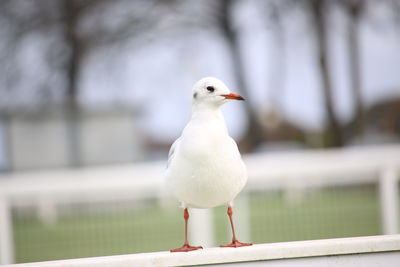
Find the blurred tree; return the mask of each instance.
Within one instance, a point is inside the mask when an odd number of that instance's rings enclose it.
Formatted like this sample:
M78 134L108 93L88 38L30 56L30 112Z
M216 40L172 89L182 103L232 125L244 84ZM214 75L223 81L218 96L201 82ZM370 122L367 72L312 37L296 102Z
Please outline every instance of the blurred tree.
M82 161L80 157L82 153L80 152L79 113L80 111L78 103L79 83L79 77L81 69L86 57L95 50L111 46L119 46L123 43L133 39L137 42L138 35L142 36L155 28L168 12L165 12L165 7L173 6L174 1L145 1L141 0L133 2L126 0L110 1L112 0L62 0L63 23L65 26L65 41L69 48L69 59L66 67L67 85L66 104L69 124L68 129L68 133L70 153L70 161L72 166L79 166ZM90 25L88 30L84 30L84 22Z
M229 53L232 59L232 65L234 78L238 87L245 96L250 94L246 81L243 60L241 55L240 42L240 34L234 26L234 21L233 12L235 1L233 0L219 0L216 14L217 16L217 26L225 40L228 46ZM246 132L243 140L245 144L246 149L251 151L264 140L264 131L262 126L254 109L251 105L251 101L246 101L245 107L246 109L247 123L248 123Z
M400 25L400 0L389 0L390 7L393 12L395 24ZM400 27L397 26L396 28L399 30L398 32L400 33Z
M27 50L40 43L42 48L46 47L51 41L46 34L52 31L57 27L54 23L58 14L55 2L46 0L39 1L35 0L29 1L11 0L0 1L0 17L1 23L0 32L1 36L0 47L0 55L2 63L0 66L0 92L1 96L0 109L3 113L19 104L27 105L28 100L34 103L40 102L39 98L45 101L55 96L50 92L52 87L47 84L55 81L37 75L35 80L30 82L29 90L25 85L24 75L28 64L25 61L24 57ZM24 45L27 40L33 42L31 47Z
M270 72L269 76L270 86L270 101L273 108L279 112L282 109L279 106L283 98L285 86L285 76L286 68L285 64L286 56L286 50L285 33L282 14L287 7L287 1L280 1L275 0L271 1L267 1L268 5L266 8L266 12L268 15L266 21L272 32L272 51L270 54Z
M361 136L364 134L365 122L365 115L362 90L361 70L360 45L360 25L362 16L366 8L366 0L341 0L340 2L348 17L347 32L347 44L349 51L348 61L349 69L350 85L354 101L354 129L355 134Z
M329 49L327 37L328 21L329 12L328 11L329 0L306 0L307 11L309 12L313 28L315 38L315 42L317 50L318 64L321 77L324 100L324 104L327 116L328 123L327 146L343 146L343 139L340 125L334 110L331 76L329 68Z
M360 41L361 37L361 25L365 16L367 15L368 7L374 8L381 7L385 7L392 11L388 13L389 17L388 21L390 25L399 24L400 18L400 0L369 1L367 0L339 0L339 1L348 18L347 29L347 44L349 51L349 57L348 57L350 84L354 100L354 108L352 125L351 129L355 135L362 136L365 134L366 126L368 120L363 101L362 65L363 67L362 60L360 53L362 44ZM384 25L381 20L378 24Z
M81 65L81 61L83 60L84 46L83 42L78 36L78 26L79 20L82 16L83 10L76 0L62 0L62 18L65 24L64 29L65 33L65 42L69 48L68 54L69 54L68 60L66 68L67 83L66 90L66 101L67 105L70 110L74 110L78 108L77 103L78 81L79 69Z
M269 135L269 131L274 131L281 127L283 122L282 113L283 112L282 101L284 98L285 91L286 71L286 53L285 28L283 22L284 17L289 8L294 5L290 1L284 0L269 0L267 1L259 1L260 7L260 17L264 19L266 29L270 34L269 51L267 60L269 65L267 74L268 80L267 89L269 93L267 110L263 110L264 113L262 122L266 129L266 134Z
M7 71L1 73L0 80L5 86L0 86L2 99L6 98L13 102L8 106L14 106L19 99L24 97L32 103L32 98L26 97L23 87L37 92L39 106L44 104L42 96L64 89L64 94L61 98L64 104L68 123L67 129L70 165L77 166L81 164L79 119L80 113L79 99L80 83L80 76L89 55L101 49L119 48L125 43L145 44L143 40L162 31L163 22L168 20L167 16L174 16L175 1L139 0L134 1L124 0L35 0L29 1L19 0L5 0L0 2L0 19L7 27L0 32L6 37L0 45L0 57L8 59L2 67ZM29 85L20 86L19 81L24 74L24 70L18 67L25 65L25 59L17 56L21 48L30 44L26 39L34 35L46 50L41 56L45 59L42 66L34 66L42 69L40 75L46 78L39 84L35 84L29 79ZM50 83L49 77L54 76L54 72L60 74L62 82L56 85ZM46 41L49 43L46 48Z
M322 85L324 105L327 121L327 129L325 135L325 146L342 146L344 141L341 126L334 109L334 103L331 73L329 67L329 46L327 38L328 32L328 19L331 8L332 1L324 0L306 0L300 1L290 0L286 0L277 1L271 0L266 2L262 2L270 16L265 16L268 20L269 25L273 25L274 34L273 41L275 42L274 46L278 52L284 55L285 51L284 36L284 31L282 23L283 16L292 16L292 12L299 5L310 20L310 24L312 28L316 50L316 54L318 61L318 69L320 74ZM276 81L277 71L284 72L284 67L283 63L284 57L279 55L276 63L275 61L271 76ZM273 88L274 96L273 103L280 103L277 100L282 93L279 88ZM283 87L282 80L280 86Z
M62 0L61 6L62 14L62 21L64 25L64 33L65 43L69 49L69 54L66 66L66 98L67 132L69 154L69 161L71 166L80 166L82 161L81 157L80 130L78 96L78 85L80 70L83 60L84 52L84 43L78 36L78 32L79 20L82 19L83 13L83 9L76 0Z
M7 163L6 170L12 170L12 164L11 160L12 150L10 146L12 137L9 125L11 112L23 106L27 109L32 109L32 107L39 103L45 104L51 99L56 99L57 95L52 88L57 87L57 71L53 71L56 67L51 72L49 75L37 75L36 69L41 62L32 66L32 58L26 58L26 51L40 44L42 49L46 49L51 40L44 32L50 32L56 28L52 22L58 14L53 1L35 1L5 0L0 2L0 78L0 117L3 130L2 134L4 146L5 160ZM34 79L30 79L28 85L26 77L27 68L31 68ZM33 44L30 46L24 44L29 40ZM44 57L51 53L51 51Z

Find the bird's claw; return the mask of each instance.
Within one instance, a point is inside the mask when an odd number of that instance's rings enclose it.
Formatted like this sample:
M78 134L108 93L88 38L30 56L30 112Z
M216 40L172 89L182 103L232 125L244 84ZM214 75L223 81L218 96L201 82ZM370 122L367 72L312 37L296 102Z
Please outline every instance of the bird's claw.
M232 242L226 245L222 245L219 247L234 247L234 248L246 246L250 246L253 244L249 243L244 243L237 241L239 240L234 239Z
M183 246L175 249L171 249L170 252L187 252L196 250L201 249L203 248L200 246L191 246L188 244L184 244Z

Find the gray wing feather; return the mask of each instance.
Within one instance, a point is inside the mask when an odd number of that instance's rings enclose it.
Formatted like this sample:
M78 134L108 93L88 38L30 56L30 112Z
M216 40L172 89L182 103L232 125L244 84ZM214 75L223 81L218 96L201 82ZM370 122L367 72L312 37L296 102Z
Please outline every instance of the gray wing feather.
M168 155L167 170L170 165L174 157L174 155L176 148L179 145L180 139L179 137L178 139L176 139L174 143L172 145L169 151Z

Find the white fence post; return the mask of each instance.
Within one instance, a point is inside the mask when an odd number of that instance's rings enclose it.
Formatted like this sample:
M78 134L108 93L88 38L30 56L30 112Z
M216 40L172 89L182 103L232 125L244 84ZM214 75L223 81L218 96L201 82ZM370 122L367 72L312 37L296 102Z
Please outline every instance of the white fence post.
M5 197L0 196L0 265L5 264L10 264L14 263L14 251L13 232L12 227L11 210L8 202Z
M215 245L213 215L213 209L189 209L190 216L189 223L189 238L191 245L207 247L211 247Z
M58 216L57 211L57 207L56 202L54 198L50 197L43 196L38 198L37 205L38 209L37 210L37 215L41 222L47 225L53 225L57 222Z
M379 193L381 208L382 225L383 229L383 234L395 234L399 232L399 210L398 199L399 195L398 184L396 169L392 167L386 167L382 172L379 178Z

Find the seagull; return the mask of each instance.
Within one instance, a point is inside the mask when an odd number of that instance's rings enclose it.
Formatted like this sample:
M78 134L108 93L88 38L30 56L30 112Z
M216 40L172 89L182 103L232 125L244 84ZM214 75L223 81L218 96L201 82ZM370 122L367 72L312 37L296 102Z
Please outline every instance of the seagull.
M192 116L179 138L173 143L169 152L167 168L165 176L168 190L180 201L184 209L185 237L183 246L169 251L174 252L186 252L203 248L199 246L193 246L189 245L187 232L189 215L188 208L207 209L227 204L227 211L232 231L232 242L220 247L237 247L248 246L252 244L239 242L236 237L232 216L232 201L245 185L247 180L247 171L235 141L229 136L224 118L220 108L223 104L232 100L245 100L240 94L232 93L224 83L215 77L204 77L194 84L192 98Z

